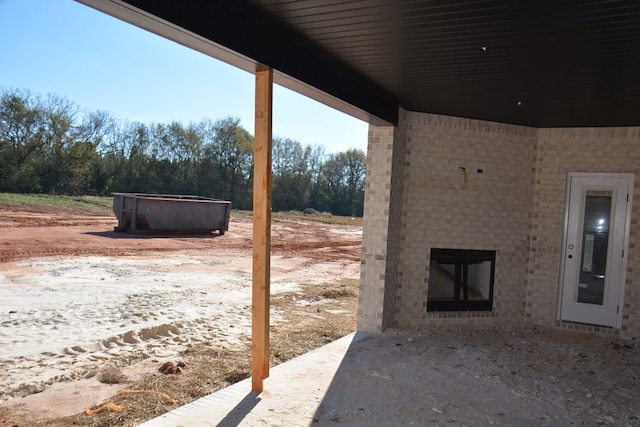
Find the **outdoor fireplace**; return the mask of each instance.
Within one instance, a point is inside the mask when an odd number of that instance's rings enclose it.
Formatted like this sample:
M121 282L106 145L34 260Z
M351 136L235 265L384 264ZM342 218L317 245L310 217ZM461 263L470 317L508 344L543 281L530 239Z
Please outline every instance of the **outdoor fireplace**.
M443 249L431 248L427 303L427 311L492 311L493 295L496 251L487 250Z

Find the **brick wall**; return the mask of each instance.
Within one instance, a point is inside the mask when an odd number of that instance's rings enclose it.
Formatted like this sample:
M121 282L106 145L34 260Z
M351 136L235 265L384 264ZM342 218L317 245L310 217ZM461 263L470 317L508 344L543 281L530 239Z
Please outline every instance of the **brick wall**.
M396 131L392 155L393 157L391 175L391 190L389 202L389 214L390 220L387 243L387 263L385 273L387 278L385 290L385 309L383 319L383 329L393 327L398 309L396 303L398 292L398 272L402 243L400 238L401 234L401 219L403 215L403 199L405 179L405 159L407 135L407 112L400 109L399 120L399 125Z
M399 127L370 127L367 167L367 182L358 329L377 332L389 327L414 328L433 323L475 320L517 322L523 320L542 325L584 329L598 333L614 333L629 337L640 336L640 275L638 247L640 199L640 128L588 129L539 129L429 114L401 111ZM622 331L557 322L559 275L567 172L636 173ZM430 248L448 248L497 250L493 312L427 313L426 308ZM467 183L458 169L461 165L467 169ZM482 167L484 174L476 173Z
M395 327L417 327L435 318L452 316L485 317L488 313L427 313L426 306L430 248L442 248L497 250L494 292L494 308L490 316L521 320L524 315L528 261L528 237L533 195L533 168L536 132L530 128L451 117L410 112L407 116L407 133L404 196L396 304ZM465 167L467 171L467 183L458 167ZM483 174L476 173L479 168L484 170Z
M403 126L370 126L367 156L367 164L362 251L362 262L358 309L358 330L380 332L393 321L395 294L395 283L397 260L392 254L397 254L398 234L396 230L399 226L394 224L392 220L397 214L400 205L392 206L391 200L396 199L401 192L402 182L400 154L406 138ZM392 196L392 185L395 185L395 190Z
M640 259L637 249L639 232L638 217L640 209L640 127L628 128L540 129L538 133L538 148L536 162L536 181L531 236L531 260L526 315L531 322L547 326L556 325L576 328L576 325L565 325L556 322L558 290L562 245L563 221L567 172L635 173L632 221L629 246L622 331L620 336L640 336L640 270L637 266ZM589 328L595 332L606 333L605 328Z

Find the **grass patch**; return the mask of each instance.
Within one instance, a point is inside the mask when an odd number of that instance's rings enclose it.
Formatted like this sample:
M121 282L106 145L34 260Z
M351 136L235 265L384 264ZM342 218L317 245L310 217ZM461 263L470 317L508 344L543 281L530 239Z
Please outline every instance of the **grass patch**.
M315 222L327 224L344 225L363 226L363 217L354 217L336 216L328 214L318 215L306 215L298 211L289 211L287 212L272 212L272 220L277 221L285 221L290 220ZM234 216L241 217L252 217L253 215L252 211L234 210L232 212Z
M356 330L357 299L359 280L344 279L337 282L303 285L302 292L290 292L274 295L272 299L272 306L281 312L286 320L272 327L271 334L271 361L274 365L298 356L342 337Z
M58 195L34 194L0 193L0 204L12 206L29 207L39 208L46 207L61 208L71 210L75 210L111 213L112 203L112 197L84 196L68 196Z
M324 290L321 294L322 297L326 299L354 298L357 296L357 293L351 289L345 288L340 288L338 289L330 289Z

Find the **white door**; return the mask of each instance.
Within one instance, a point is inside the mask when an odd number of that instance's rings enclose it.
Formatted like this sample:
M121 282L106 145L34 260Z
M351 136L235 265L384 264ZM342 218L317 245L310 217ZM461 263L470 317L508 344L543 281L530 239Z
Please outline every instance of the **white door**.
M622 304L626 266L625 250L627 246L629 232L633 183L633 174L584 174L572 173L568 175L567 199L565 219L560 319L568 321L621 328Z

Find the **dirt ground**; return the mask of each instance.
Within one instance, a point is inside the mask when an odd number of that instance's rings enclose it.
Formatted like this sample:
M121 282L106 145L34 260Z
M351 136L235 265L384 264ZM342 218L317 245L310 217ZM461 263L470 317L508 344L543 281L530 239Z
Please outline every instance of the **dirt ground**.
M23 211L0 207L0 401L0 426L135 425L247 377L249 370L251 235L250 217L234 216L227 235L133 235L113 233L114 219L109 215L83 212ZM379 363L373 352L353 358L355 373L335 380L345 394L333 393L322 404L328 415L313 425L394 425L394 410L419 415L417 425L554 425L605 425L640 426L640 346L637 341L526 326L450 326L413 331L388 331L377 345L385 357ZM273 224L271 363L276 364L354 331L362 227L276 220ZM185 363L182 374L159 373L161 366L177 367L178 362ZM380 382L364 393L361 378ZM59 309L43 305L52 300ZM103 411L89 416L86 409Z
M218 255L235 251L240 257L251 253L252 226L250 217L245 215L232 215L229 233L223 237L216 234L178 235L160 235L146 234L136 235L114 232L113 227L118 223L113 215L88 211L60 211L60 208L19 208L0 205L0 228L2 235L0 242L0 262L4 263L28 258L54 256L120 256L214 250ZM271 242L273 255L305 257L314 260L337 261L360 264L361 227L354 227L324 224L316 222L273 221ZM329 230L344 232L332 235Z
M134 425L246 377L250 371L251 260L252 218L234 212L227 234L130 234L113 232L117 219L108 212L75 211L57 208L18 208L0 205L0 418L0 426L29 425ZM274 220L272 226L272 298L271 302L272 364L277 364L352 332L355 328L355 314L361 250L361 226L339 225L291 220ZM104 402L128 409L122 414L109 410L88 417L83 411L99 407ZM159 367L182 362L181 372L159 373ZM143 392L120 394L123 389Z

